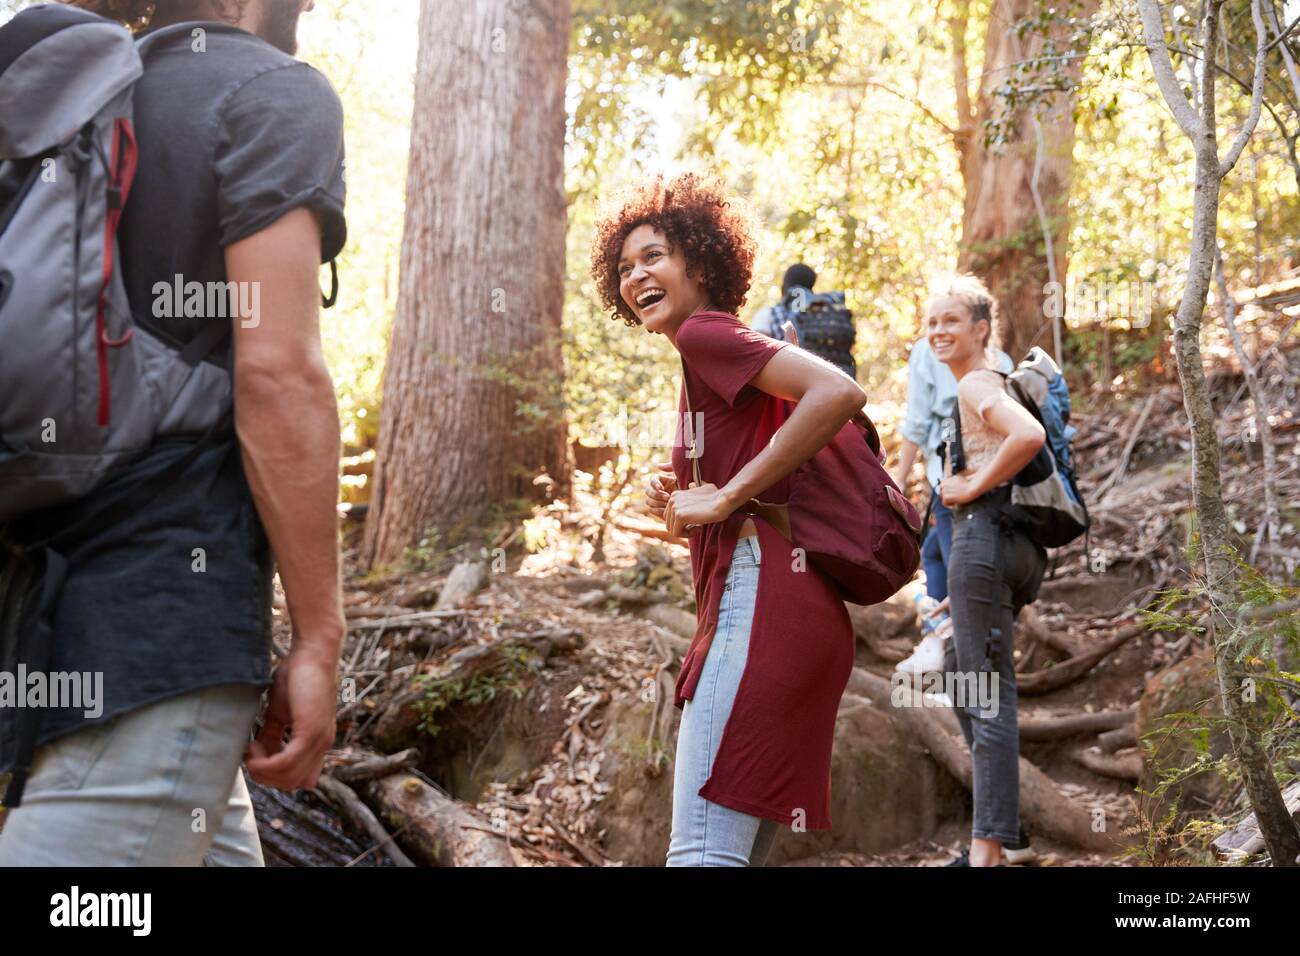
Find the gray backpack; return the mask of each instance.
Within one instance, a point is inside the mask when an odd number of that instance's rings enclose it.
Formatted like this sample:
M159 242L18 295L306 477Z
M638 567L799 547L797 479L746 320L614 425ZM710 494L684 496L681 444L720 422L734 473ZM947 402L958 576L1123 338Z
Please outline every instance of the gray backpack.
M122 277L115 233L137 164L132 105L134 86L151 45L193 28L193 23L164 28L137 43L122 26L80 9L54 4L27 9L0 29L0 330L0 523L77 500L102 483L114 467L130 462L161 436L205 434L204 445L229 419L233 386L228 371L208 359L230 342L231 319L209 321L194 340L177 348L135 323Z

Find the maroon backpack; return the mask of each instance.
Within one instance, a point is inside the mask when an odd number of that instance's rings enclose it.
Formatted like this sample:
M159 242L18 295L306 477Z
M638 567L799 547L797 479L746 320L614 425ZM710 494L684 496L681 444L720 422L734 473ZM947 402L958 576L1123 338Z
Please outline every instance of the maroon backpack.
M738 510L764 518L796 547L803 549L810 562L834 584L844 601L867 606L887 600L912 579L920 563L922 521L918 512L897 487L882 464L881 444L877 430L865 413L859 412L825 445L790 475L789 502L779 504L752 499ZM695 448L689 390L686 386L691 458L695 483L701 483ZM787 411L794 403L780 403Z

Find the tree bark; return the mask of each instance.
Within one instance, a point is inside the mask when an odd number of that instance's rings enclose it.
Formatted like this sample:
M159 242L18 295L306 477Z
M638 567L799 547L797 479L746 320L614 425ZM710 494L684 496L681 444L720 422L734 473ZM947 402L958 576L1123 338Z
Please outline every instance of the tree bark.
M564 290L566 199L563 183L566 63L569 34L569 0L485 0L464 4L425 0L422 6L399 296L384 384L380 440L363 551L367 564L391 563L432 528L449 543L495 516L508 517L524 500L568 495L569 450L562 406L561 314Z
M1071 186L1075 135L1072 92L1056 92L1040 117L1044 147L1040 158L1031 101L1022 103L1008 116L997 88L1012 81L1014 65L1042 54L1045 39L1031 30L1022 38L1015 33L1015 24L1036 12L1041 0L993 0L985 34L983 67L976 100L972 105L966 87L967 68L965 42L968 3L962 3L958 14L950 23L959 125L958 145L965 191L962 236L958 268L980 275L1000 303L1002 348L1016 360L1035 343L1052 350L1052 323L1044 314L1046 286L1053 277L1064 286L1067 268L1068 200ZM1014 125L1005 145L984 146L985 123L1000 116ZM1073 85L1080 77L1082 58L1066 59L1059 71ZM1038 190L1048 228L1046 235L1035 201L1033 176L1038 165ZM1079 16L1089 16L1097 9L1097 0L1084 0ZM1053 252L1051 265L1045 249L1050 244Z

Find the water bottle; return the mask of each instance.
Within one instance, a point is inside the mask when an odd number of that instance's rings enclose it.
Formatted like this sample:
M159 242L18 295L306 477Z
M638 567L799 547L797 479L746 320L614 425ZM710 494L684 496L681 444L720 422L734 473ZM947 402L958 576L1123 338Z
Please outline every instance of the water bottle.
M922 637L928 637L934 635L945 637L949 636L951 631L951 623L947 610L936 616L931 616L933 611L938 607L940 602L922 592L917 594L913 599L921 624Z

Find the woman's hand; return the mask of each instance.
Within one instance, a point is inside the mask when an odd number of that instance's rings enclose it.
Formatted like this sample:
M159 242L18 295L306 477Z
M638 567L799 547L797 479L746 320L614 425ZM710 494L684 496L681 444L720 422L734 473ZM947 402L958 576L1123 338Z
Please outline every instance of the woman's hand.
M668 504L664 512L664 520L669 532L677 536L685 536L700 525L722 521L734 511L735 507L716 485L709 483L697 485L693 483L688 490L677 490L670 495Z
M950 507L969 503L979 497L983 493L970 476L955 475L944 479L941 483L940 488L941 500L945 506Z
M677 490L677 480L672 468L672 462L657 463L656 467L660 473L653 476L650 480L646 494L646 501L648 509L662 519L671 494Z

